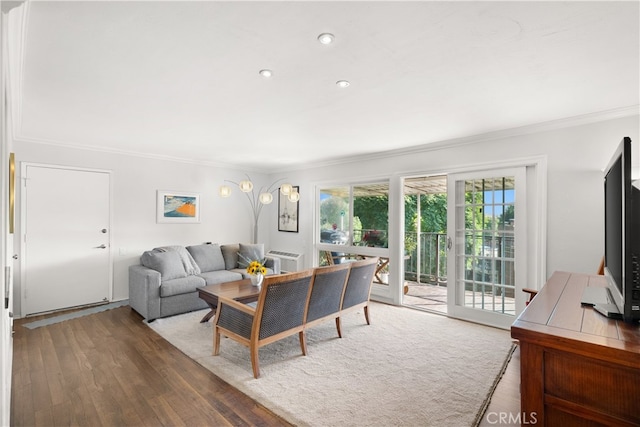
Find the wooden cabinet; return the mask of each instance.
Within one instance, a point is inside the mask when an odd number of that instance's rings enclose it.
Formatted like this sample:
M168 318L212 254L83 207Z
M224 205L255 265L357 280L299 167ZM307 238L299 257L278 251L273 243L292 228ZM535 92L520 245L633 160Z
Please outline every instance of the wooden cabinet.
M511 328L511 336L519 341L521 356L521 411L524 418L536 421L536 425L561 426L597 426L601 425L620 426L640 426L640 325L606 318L589 307L583 307L580 303L583 290L588 286L605 287L606 283L603 276L563 272L556 272L513 324Z

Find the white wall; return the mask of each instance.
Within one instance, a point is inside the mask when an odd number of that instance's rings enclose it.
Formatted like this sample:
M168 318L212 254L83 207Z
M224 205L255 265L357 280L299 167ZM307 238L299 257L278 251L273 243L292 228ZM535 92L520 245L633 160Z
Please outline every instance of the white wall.
M544 155L548 157L548 200L547 277L556 269L594 273L603 254L603 219L602 170L623 136L630 136L634 142L640 141L640 119L636 116L561 129L509 137L496 138L450 148L435 149L395 156L381 156L328 166L286 171L268 177L258 174L250 174L254 180L268 185L272 180L285 177L294 185L300 185L300 216L299 233L277 232L277 198L262 213L259 240L266 243L266 249L278 249L304 253L306 266L312 266L313 248L312 222L315 185L322 182L363 180L370 178L387 178L395 174L425 174L450 171L462 167L520 158ZM242 180L244 172L199 165L60 147L29 142L17 141L15 148L17 161L42 163L111 170L113 177L112 249L114 260L114 300L126 299L128 295L128 266L137 262L142 251L158 246L173 244L192 244L208 241L225 243L251 240L252 218L248 201L237 191L228 199L220 199L218 189L225 179ZM157 224L155 218L156 193L158 189L196 192L201 193L202 211L200 224ZM20 296L20 282L16 280L15 293Z
M21 141L17 141L15 148L17 162L41 163L112 171L112 220L113 300L128 299L128 265L137 264L142 252L158 246L196 244L208 241L222 243L251 242L253 221L249 203L244 195L237 190L228 199L218 197L218 188L226 178L237 182L243 179L245 171L236 171L200 165L115 154L66 148L55 146ZM201 203L201 222L197 224L156 224L156 190L186 191L200 193ZM268 235L267 224L268 208L275 209L275 204L267 207L261 215L260 241L265 241ZM21 282L16 274L15 293L16 299L15 312L20 313ZM265 175L256 173L249 173L253 181L264 185ZM22 225L19 221L16 233L22 233ZM22 193L18 192L18 208L22 200ZM20 253L19 242L16 238L16 253Z
M407 154L393 157L385 156L375 159L362 158L350 163L286 172L292 185L300 185L300 234L280 233L271 228L270 245L275 249L305 252L305 260L309 266L313 255L312 219L314 188L318 182L351 181L359 178L388 177L394 174L428 174L434 172L446 172L466 166L487 164L497 161L545 155L548 161L547 248L547 278L556 270L595 273L603 253L603 169L624 135L630 137L638 148L640 119L636 116L583 125L509 137L494 138L471 144ZM636 151L636 160L640 158L640 152Z

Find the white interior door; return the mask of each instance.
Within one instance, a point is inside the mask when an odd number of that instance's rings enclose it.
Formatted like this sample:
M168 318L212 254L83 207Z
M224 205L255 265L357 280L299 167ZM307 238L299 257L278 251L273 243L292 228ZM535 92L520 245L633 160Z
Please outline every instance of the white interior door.
M23 294L23 316L31 314L90 304L109 300L111 286L110 227L110 174L106 172L71 169L50 166L25 164L23 168L25 222L23 239L25 248Z
M522 298L522 290L527 279L527 266L526 171L525 167L449 175L448 192L448 237L449 241L448 270L448 315L500 327L507 328L512 324L518 311L516 301Z

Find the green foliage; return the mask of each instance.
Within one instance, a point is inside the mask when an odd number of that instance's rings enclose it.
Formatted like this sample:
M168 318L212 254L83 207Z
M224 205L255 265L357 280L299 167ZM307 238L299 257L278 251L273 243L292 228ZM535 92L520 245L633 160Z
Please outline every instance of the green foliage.
M369 197L360 197L354 198L354 215L359 218L365 229L373 229L386 231L388 227L388 196L373 196Z
M354 217L352 218L354 234L353 240L358 243L362 238L363 234L362 232L363 228L367 230L375 229L384 231L385 237L388 227L388 197L384 196L378 196L374 197L358 197L354 199ZM321 224L321 229L330 230L335 224L339 230L340 228L344 212L344 231L349 230L349 205L348 200L340 197L333 196L327 198L321 202L320 206Z
M511 220L515 219L515 206L513 205L508 205L505 209L504 213L498 217L498 224L500 224L500 226L504 226L510 224Z
M338 197L329 197L321 202L320 206L321 226L322 229L332 229L334 224L340 227L342 215L341 215L344 211L344 225L348 230L349 218L349 205L346 200Z
M357 243L367 239L363 244L379 247L387 247L388 243L387 237L388 227L388 196L377 196L361 197L363 196L354 198L354 242ZM356 226L355 219L358 219L359 226Z
M424 194L420 196L421 222L420 227L422 232L446 233L447 224L447 194ZM418 211L417 213L417 195L405 195L405 228L406 232L413 233L417 232Z
M422 232L442 233L446 233L447 225L447 194L424 194L420 196L420 216L421 220L420 227ZM417 246L418 212L418 195L405 195L405 253L410 254L414 252Z

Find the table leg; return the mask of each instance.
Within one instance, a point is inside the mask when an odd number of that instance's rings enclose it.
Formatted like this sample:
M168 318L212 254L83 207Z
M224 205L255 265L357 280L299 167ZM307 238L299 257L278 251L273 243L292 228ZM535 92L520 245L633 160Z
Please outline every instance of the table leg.
M216 311L215 307L213 308L212 308L210 312L209 312L201 319L200 323L205 323L209 321L216 313Z
M205 323L215 316L217 308L217 298L207 298L205 301L210 308L211 310L201 319L200 323Z

